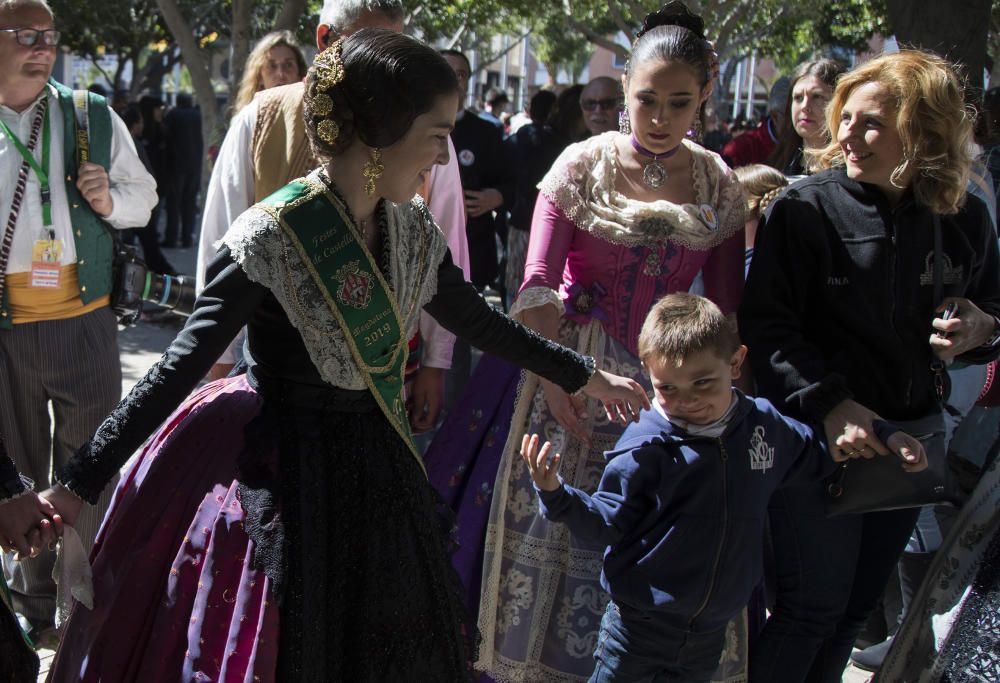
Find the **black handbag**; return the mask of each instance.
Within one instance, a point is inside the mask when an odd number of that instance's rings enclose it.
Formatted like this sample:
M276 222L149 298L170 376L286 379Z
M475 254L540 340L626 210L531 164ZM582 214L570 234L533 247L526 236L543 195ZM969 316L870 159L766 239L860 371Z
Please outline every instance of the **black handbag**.
M951 475L947 457L947 450L944 407L945 369L943 362L936 359L930 367L935 373L938 403L938 410L920 419L893 423L921 442L927 455L928 468L915 474L904 470L900 459L896 454L878 455L870 459L854 459L843 462L827 483L827 515L832 516L917 507L928 505L960 505L962 500L961 492ZM933 273L934 301L939 303L943 298L943 279L942 236L939 216L934 214L934 258Z
M962 495L951 474L947 456L943 410L916 420L892 423L921 442L928 458L928 468L920 472L912 473L904 470L900 459L894 452L884 456L878 455L870 459L853 459L842 463L828 482L827 516L831 516L916 507L927 505L961 505Z

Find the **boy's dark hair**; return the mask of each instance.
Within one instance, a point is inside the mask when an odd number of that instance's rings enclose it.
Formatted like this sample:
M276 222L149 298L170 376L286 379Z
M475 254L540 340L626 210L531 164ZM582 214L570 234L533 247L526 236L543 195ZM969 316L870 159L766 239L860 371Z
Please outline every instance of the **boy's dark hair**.
M739 349L739 339L732 325L717 306L707 298L687 293L674 293L663 297L652 307L643 324L638 341L639 358L643 361L653 358L669 361L678 366L691 354L699 351L708 350L727 360Z

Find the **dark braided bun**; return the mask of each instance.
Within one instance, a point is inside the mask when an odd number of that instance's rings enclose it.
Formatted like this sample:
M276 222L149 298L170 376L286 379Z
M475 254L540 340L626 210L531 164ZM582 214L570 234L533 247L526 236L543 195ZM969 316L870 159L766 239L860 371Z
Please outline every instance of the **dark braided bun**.
M662 7L659 11L649 14L645 19L641 30L633 43L629 61L626 65L626 74L630 75L633 68L651 59L666 61L681 61L695 69L703 86L715 76L717 61L713 46L704 38L704 22L701 17L691 12L683 2L673 0Z
M666 4L659 10L649 14L644 18L642 26L636 37L638 39L651 29L661 26L678 26L687 29L704 41L705 37L704 20L699 16L691 12L687 6L679 0L673 0Z

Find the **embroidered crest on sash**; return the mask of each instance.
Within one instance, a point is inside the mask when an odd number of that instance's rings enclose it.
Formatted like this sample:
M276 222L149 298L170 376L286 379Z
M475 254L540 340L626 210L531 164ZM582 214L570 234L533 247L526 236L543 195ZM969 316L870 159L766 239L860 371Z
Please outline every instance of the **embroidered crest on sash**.
M763 426L757 426L754 430L751 440L751 446L749 450L752 470L766 471L773 467L774 459L774 448L769 446L765 440L765 430Z
M335 273L334 277L341 285L337 290L337 297L342 302L362 310L368 307L371 297L371 290L372 280L369 274L360 269L359 262L355 260L350 262L342 267Z

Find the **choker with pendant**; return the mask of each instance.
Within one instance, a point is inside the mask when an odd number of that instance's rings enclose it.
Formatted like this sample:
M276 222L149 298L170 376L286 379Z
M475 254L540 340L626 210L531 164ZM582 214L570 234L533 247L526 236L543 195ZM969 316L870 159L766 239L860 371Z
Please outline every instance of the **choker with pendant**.
M631 143L633 147L640 155L648 157L652 159L643 169L642 178L645 185L651 189L659 189L664 183L668 177L667 171L660 162L661 159L665 159L670 157L677 153L681 148L680 144L672 149L662 153L657 154L647 149L641 145L634 134L631 137Z

